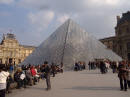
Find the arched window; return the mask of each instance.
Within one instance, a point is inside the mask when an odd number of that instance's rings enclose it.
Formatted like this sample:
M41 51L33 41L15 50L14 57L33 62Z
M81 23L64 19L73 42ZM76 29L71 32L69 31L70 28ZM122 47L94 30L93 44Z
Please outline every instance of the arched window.
M128 26L126 29L127 34L128 33L130 33L129 28Z

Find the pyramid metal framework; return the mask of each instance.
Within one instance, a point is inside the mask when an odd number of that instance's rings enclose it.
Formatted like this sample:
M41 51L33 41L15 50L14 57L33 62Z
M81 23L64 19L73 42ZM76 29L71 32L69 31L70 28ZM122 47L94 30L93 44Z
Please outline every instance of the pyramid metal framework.
M34 52L27 57L22 64L26 65L27 64L35 64L33 65L43 64L43 63L45 60L49 62L49 63L53 62L57 64L61 64L59 63L63 62L65 68L71 68L75 62L79 61L83 61L87 63L95 59L108 59L112 61L120 61L123 59L117 55L112 51L107 49L108 48L104 45L94 37L92 36L84 30L77 24L72 20L70 19L68 19L65 23L60 26L52 35L42 43L34 50Z

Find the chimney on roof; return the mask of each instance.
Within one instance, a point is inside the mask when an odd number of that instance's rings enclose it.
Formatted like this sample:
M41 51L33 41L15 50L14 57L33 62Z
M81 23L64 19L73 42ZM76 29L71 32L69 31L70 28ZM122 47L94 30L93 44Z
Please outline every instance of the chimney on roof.
M3 39L5 39L5 34L3 34Z

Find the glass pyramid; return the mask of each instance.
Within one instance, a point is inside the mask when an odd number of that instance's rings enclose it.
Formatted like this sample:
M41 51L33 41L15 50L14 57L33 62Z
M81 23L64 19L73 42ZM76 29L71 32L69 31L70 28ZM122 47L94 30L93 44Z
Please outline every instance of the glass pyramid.
M72 68L73 64L78 61L83 61L87 63L90 61L97 59L108 59L112 61L120 61L123 59L110 50L107 49L105 45L104 45L94 37L92 36L84 30L77 24L72 20L70 19L68 19L65 23L60 26L53 34L36 48L33 53L28 56L28 57L21 63L25 65L28 64L32 64L34 65L43 64L45 60L49 62L50 63L55 62L53 63L60 64L62 61L63 63L65 68Z

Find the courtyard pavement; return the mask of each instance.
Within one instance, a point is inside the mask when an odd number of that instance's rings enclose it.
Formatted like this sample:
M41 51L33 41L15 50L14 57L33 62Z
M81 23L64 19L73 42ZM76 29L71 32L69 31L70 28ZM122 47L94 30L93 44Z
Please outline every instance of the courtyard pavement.
M123 91L120 91L119 82L119 78L118 80L117 74L113 74L110 69L109 73L105 74L100 74L100 71L98 70L94 70L88 71L90 70L87 70L83 71L75 72L73 71L65 72L62 74L57 74L55 78L51 78L52 88L50 91L47 91L45 90L46 86L45 80L41 80L37 85L27 88L28 89L13 90L13 93L5 95L7 96L5 97L130 97L130 90L129 88L127 92Z

